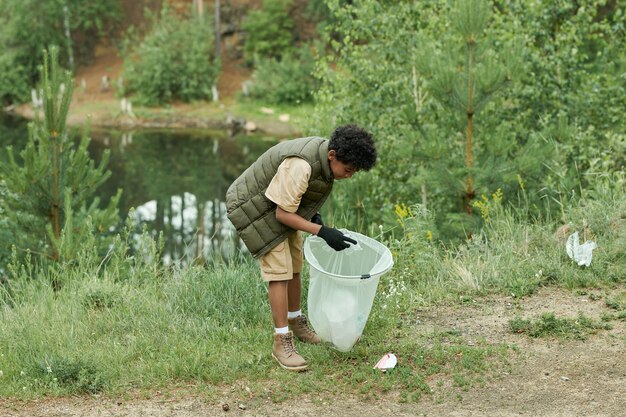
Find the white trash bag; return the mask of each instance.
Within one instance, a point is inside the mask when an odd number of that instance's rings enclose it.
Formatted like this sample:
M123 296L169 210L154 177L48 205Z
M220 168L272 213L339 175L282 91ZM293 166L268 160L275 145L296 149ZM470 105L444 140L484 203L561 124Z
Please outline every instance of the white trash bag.
M581 245L579 243L579 237L578 232L574 232L573 234L569 236L566 243L566 247L567 255L580 266L589 266L591 262L592 258L592 250L598 247L594 241L587 241Z
M311 324L322 340L330 342L339 350L345 352L349 351L361 336L370 312L380 277L393 267L393 259L389 249L377 241L361 234L343 229L341 231L359 243L341 251L336 251L327 245L323 239L312 235L305 240L304 247L305 257L310 266L310 280L308 292L308 314Z

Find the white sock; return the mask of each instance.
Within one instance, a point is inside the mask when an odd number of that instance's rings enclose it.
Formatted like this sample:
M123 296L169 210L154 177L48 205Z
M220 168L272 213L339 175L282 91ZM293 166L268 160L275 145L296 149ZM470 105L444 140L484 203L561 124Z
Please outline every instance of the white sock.
M275 333L280 334L287 334L289 332L289 328L287 325L286 327L276 328L275 329Z
M297 310L299 311L292 312L288 312L288 319L292 319L301 316L302 314L301 310Z

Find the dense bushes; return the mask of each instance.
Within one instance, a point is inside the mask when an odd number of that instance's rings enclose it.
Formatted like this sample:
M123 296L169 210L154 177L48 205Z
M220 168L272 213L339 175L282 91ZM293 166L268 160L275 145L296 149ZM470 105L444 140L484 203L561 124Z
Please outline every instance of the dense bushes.
M284 54L281 59L271 58L263 58L256 61L253 77L253 82L250 94L253 98L258 98L272 104L298 104L311 101L313 96L313 92L317 89L318 83L313 74L315 66L315 61L311 50L307 45L296 51Z
M245 33L244 57L250 65L258 58L280 58L284 52L292 48L294 37L293 33L294 23L289 14L289 10L292 0L264 0L262 9L254 10L249 12L244 21L242 27Z
M318 36L310 30L327 18L327 7L322 3L297 4L290 0L264 0L262 8L250 11L244 21L242 27L245 32L244 59L246 63L254 67L250 97L274 105L293 105L311 101L315 90L319 87L319 81L314 77L315 59L313 52L319 45L313 47L310 40ZM308 30L296 25L296 15L300 24L309 25Z
M443 237L462 237L478 229L480 216L463 213L464 183L469 174L474 178L475 196L489 195L501 187L506 198L516 198L520 185L524 187L535 216L551 210L556 216L568 194L584 194L602 181L615 190L625 182L623 152L612 151L624 146L626 138L625 124L617 122L617 112L624 108L626 81L624 77L625 9L619 3L591 0L575 4L556 0L547 1L522 10L517 3L507 1L453 2L458 5L486 4L488 27L484 32L485 46L495 51L482 64L488 77L498 77L496 62L507 59L507 46L516 38L522 40L520 77L473 112L472 167L466 164L467 116L460 112L452 112L433 97L439 80L421 69L420 60L457 63L460 73L464 72L465 48L456 46L461 38L452 30L457 25L448 0L440 0L418 5L405 3L392 6L372 0L349 6L329 4L336 23L332 29L340 41L332 43L336 48L318 67L324 84L317 94L318 110L311 124L312 133L325 135L337 124L356 121L371 130L379 140L381 160L377 168L360 180L354 180L333 197L345 212L360 218L359 225L377 223L394 224L388 215L396 203L424 203L434 214ZM448 95L455 100L467 93L453 86Z
M218 66L214 61L213 53L214 43L213 31L208 21L200 17L193 17L189 19L180 19L164 8L158 19L154 19L152 29L143 39L134 46L134 40L128 40L129 48L124 65L124 77L127 81L127 92L136 93L144 103L153 105L177 99L186 101L209 98L218 72Z
M95 43L107 33L107 29L120 20L121 15L120 0L104 0L96 2L81 0L56 0L48 1L26 0L2 0L0 4L0 84L0 102L24 101L30 99L30 91L37 77L37 67L41 62L43 50L51 45L61 46L61 63L67 66L71 55L76 63L87 62L93 56ZM70 33L70 40L66 35L66 22ZM67 4L67 14L63 9Z

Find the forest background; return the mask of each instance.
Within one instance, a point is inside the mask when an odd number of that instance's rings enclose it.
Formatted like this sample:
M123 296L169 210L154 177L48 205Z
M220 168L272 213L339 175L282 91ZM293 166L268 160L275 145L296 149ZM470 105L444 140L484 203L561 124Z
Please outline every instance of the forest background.
M98 44L115 44L124 60L123 78L110 81L117 94L147 108L189 102L211 106L221 68L225 35L233 42L230 50L253 75L236 99L239 103L302 108L311 115L302 123L302 132L327 136L337 124L356 122L374 133L381 158L376 168L337 188L323 214L328 222L372 235L391 246L396 264L389 280L381 283L381 300L375 307L370 335L350 357L320 352L317 360L349 367L352 362L366 363L397 325L418 306L449 299L462 300L494 291L525 297L546 284L575 288L623 286L626 276L626 202L624 198L626 151L626 90L625 11L622 3L608 0L519 2L513 1L418 2L329 0L322 3L282 0L215 2L146 2L146 24L130 29L125 23L127 2L60 0L34 7L30 2L7 0L0 3L0 98L6 108L31 99L32 86L39 80L43 118L34 120L26 149L17 157L10 149L0 171L0 249L4 330L0 371L9 382L0 389L13 396L111 391L196 379L217 384L239 378L263 379L270 364L264 359L265 295L261 285L249 291L257 270L243 254L235 260L210 259L175 269L160 262L158 236L132 237L116 209L117 197L101 204L92 193L107 177L106 160L96 168L86 154L87 133L79 144L72 142L66 124L75 82L57 67L76 68L92 59ZM398 389L412 399L429 390L427 375L447 372L434 364L455 361L442 353L409 362L405 371L372 390ZM581 268L565 256L565 238L575 231L598 244L591 268ZM219 362L231 353L222 344L233 338L234 328L238 345L254 340L246 355ZM497 354L491 346L469 350L483 361ZM214 18L217 4L234 19L218 22ZM624 292L614 303L623 322ZM317 389L321 383L310 377L303 389ZM64 317L72 317L79 330L71 329ZM355 372L348 379L356 384L363 375ZM43 49L56 44L44 61ZM412 350L414 346L408 341L398 349ZM479 372L469 363L463 372Z

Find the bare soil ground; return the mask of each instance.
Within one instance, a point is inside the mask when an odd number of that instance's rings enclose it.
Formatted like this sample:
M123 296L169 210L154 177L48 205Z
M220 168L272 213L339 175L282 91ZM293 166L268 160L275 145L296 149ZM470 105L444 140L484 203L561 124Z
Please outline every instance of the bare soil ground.
M419 416L626 416L626 327L623 321L612 320L613 330L600 330L585 340L532 339L524 335L512 334L508 329L508 321L516 317L536 319L543 312L553 312L558 317L575 318L580 313L597 321L604 314L615 313L606 306L605 297L623 293L626 287L622 286L608 292L601 290L590 290L584 295L563 289L545 288L532 296L519 300L503 296L478 299L471 304L438 306L418 311L412 326L416 334L426 334L436 331L454 331L469 341L483 339L490 343L501 343L518 347L509 358L509 365L498 369L483 385L464 389L446 384L432 384L433 394L424 396L418 403L400 403L397 391L375 401L363 401L354 396L330 398L318 398L311 396L289 400L276 404L262 398L247 398L234 386L223 387L223 397L215 401L195 396L157 394L150 399L123 400L99 396L45 399L29 402L0 399L0 417L52 416L59 417L143 416L166 417L234 416L247 417L265 416L334 417ZM222 405L228 403L230 409L224 412Z

